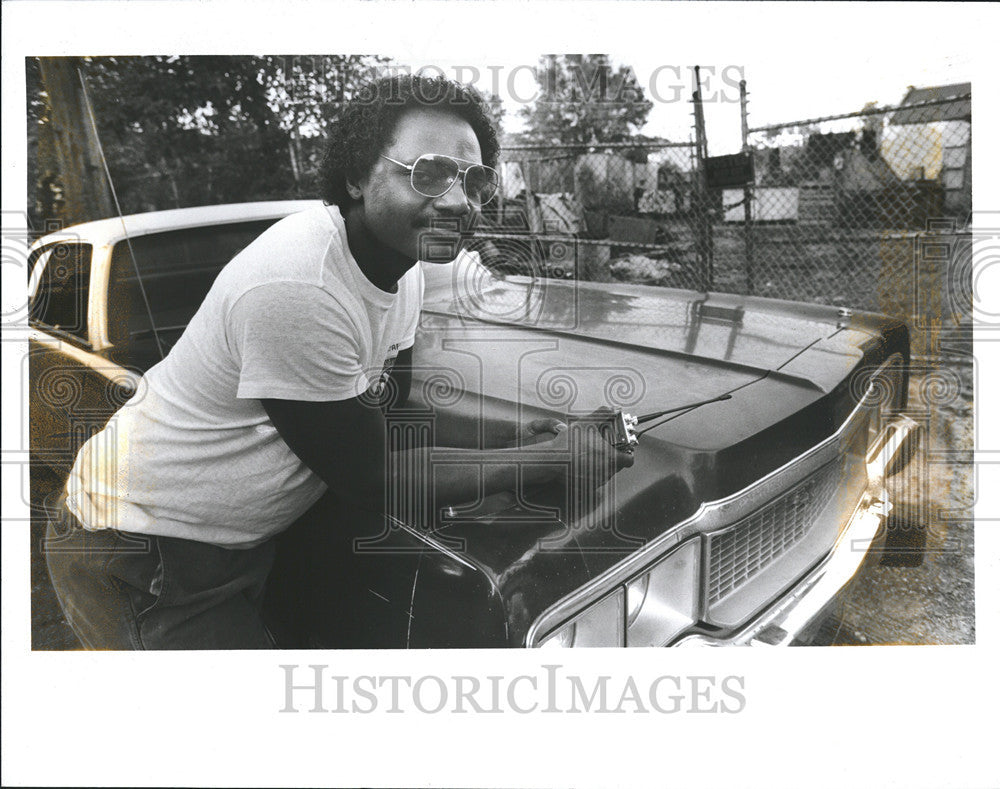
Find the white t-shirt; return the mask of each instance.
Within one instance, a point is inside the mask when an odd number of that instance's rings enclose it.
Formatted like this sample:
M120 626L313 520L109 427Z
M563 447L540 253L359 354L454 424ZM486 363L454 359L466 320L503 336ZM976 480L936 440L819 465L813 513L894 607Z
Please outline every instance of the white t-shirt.
M233 547L249 547L284 530L325 492L325 484L289 449L270 421L260 401L267 398L312 401L344 400L358 396L383 382L399 351L413 345L423 292L421 265L414 265L399 281L396 294L382 291L365 278L349 250L343 219L335 206L322 206L287 217L267 230L223 269L197 313L167 357L147 372L137 393L80 451L70 476L67 505L84 526L177 537Z

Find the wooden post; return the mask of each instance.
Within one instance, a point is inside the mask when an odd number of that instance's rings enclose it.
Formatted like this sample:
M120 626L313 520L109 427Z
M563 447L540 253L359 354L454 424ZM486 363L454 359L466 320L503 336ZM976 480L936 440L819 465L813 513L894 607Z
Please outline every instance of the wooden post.
M744 236L747 291L748 295L753 295L755 287L754 278L754 256L752 202L753 190L750 184L744 186L743 194L744 210ZM740 89L742 146L743 152L753 156L749 143L748 110L747 100L746 81L740 80Z
M52 136L59 170L58 179L62 186L65 201L61 217L68 225L117 215L103 163L99 143L83 91L78 70L79 59L71 57L42 57L38 60L51 111Z

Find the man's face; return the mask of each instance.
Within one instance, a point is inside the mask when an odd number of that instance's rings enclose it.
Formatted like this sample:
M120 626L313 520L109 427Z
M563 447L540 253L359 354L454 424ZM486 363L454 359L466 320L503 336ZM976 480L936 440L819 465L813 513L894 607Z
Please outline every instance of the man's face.
M449 262L459 251L459 231L468 231L478 210L467 199L460 178L445 195L435 198L423 196L411 187L409 170L380 157L367 175L357 182L361 194L363 219L370 232L383 244L408 257L433 262ZM477 163L482 163L480 146L472 128L466 121L448 112L431 108L415 108L404 113L397 123L393 139L381 154L409 165L424 153L442 154Z

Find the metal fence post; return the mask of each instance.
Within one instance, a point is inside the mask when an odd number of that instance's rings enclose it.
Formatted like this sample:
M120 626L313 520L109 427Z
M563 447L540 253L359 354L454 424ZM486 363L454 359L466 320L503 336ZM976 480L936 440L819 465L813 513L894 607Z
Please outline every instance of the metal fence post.
M754 259L752 201L752 191L753 185L747 183L743 191L744 217L744 236L747 295L754 295ZM752 155L749 143L749 134L747 100L746 80L740 80L740 91L741 117L742 152Z
M709 199L704 161L707 157L707 143L700 85L700 67L694 66L695 89L692 96L693 102L696 140L697 170L695 176L697 203L696 215L698 246L698 254L702 261L702 272L703 290L708 291L713 288L713 265L712 230L708 203Z

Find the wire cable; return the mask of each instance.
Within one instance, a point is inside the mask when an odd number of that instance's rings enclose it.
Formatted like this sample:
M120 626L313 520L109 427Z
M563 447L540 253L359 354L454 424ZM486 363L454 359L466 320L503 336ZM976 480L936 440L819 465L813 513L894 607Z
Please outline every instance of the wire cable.
M135 272L140 291L150 323L151 329L161 361L165 358L163 346L156 326L151 307L134 252L115 189L99 135L97 125L82 69L77 68L84 99L99 152L118 215Z
M708 404L732 399L732 394L726 394L718 397L665 410L641 416L637 418L637 424L643 424L649 421L654 420L669 414L674 414L666 419L657 422L642 430L635 433L637 438L652 429L666 423L702 406Z

